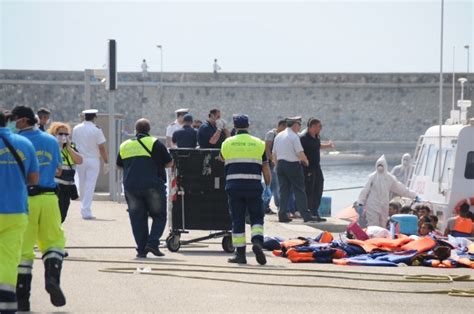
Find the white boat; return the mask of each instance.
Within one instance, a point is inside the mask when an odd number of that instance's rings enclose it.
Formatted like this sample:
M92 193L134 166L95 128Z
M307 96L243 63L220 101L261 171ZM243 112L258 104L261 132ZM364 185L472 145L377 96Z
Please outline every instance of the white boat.
M474 197L474 118L467 119L467 110L471 105L471 100L463 100L461 95L461 100L458 101L459 110L451 110L451 116L442 126L436 125L431 127L419 138L414 156L415 167L408 183L409 188L415 191L423 200L430 202L434 214L438 216L440 224L444 231L446 219L455 215L454 209L457 203L463 199ZM441 143L441 151L439 148ZM440 167L441 160L441 172Z

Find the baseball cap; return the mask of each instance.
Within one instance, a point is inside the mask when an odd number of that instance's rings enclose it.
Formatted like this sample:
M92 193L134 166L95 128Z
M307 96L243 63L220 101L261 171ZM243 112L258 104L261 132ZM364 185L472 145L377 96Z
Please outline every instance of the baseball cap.
M238 114L233 116L233 121L235 129L236 128L248 128L249 126L249 120L247 115L242 114Z

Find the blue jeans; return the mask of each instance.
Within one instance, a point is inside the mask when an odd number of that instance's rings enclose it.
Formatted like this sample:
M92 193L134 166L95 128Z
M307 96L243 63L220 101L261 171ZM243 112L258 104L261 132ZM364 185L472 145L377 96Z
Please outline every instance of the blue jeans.
M287 219L288 208L291 198L291 193L293 190L296 204L296 210L298 210L304 220L308 220L310 217L307 206L307 200L305 190L305 185L303 169L299 162L289 162L282 160L278 161L277 172L280 189L280 208L278 213L280 219Z
M262 197L263 201L264 211L268 209L270 206L270 202L272 197L272 193L270 187L264 185L266 184L262 183L263 190Z
M164 186L160 188L155 188L139 191L125 191L125 197L129 208L128 209L132 230L137 246L137 253L144 253L145 247L150 246L156 248L159 244L159 240L163 233L167 221L166 204L166 192ZM148 219L149 215L152 219L152 223L150 231L148 227Z
M270 187L272 195L273 195L275 205L278 209L280 206L280 198L279 183L278 178L275 167L273 166L270 167L271 172L271 176L272 178Z

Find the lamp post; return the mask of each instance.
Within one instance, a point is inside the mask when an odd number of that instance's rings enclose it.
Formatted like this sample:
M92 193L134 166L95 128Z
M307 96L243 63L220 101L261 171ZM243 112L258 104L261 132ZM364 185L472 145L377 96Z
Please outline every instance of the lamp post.
M467 74L469 74L469 64L470 52L469 48L470 50L470 46L469 45L465 45L464 47L467 51Z
M163 49L162 45L158 45L156 46L160 51L160 90L162 93L163 85Z
M444 0L441 0L441 4L440 35L440 62L439 85L439 148L438 153L441 157L442 147L442 128L443 120L442 122L443 107L442 109L443 101L443 54L444 20ZM439 174L438 181L438 191L442 194L442 169L441 162L439 162L438 173ZM441 160L441 158L438 159Z

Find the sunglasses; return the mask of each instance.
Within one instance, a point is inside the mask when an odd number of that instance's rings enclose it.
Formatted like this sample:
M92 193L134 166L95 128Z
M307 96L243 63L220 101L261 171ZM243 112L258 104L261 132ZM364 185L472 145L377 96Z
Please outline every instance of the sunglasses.
M63 136L69 136L69 133L60 133L62 132L58 133L58 135Z

